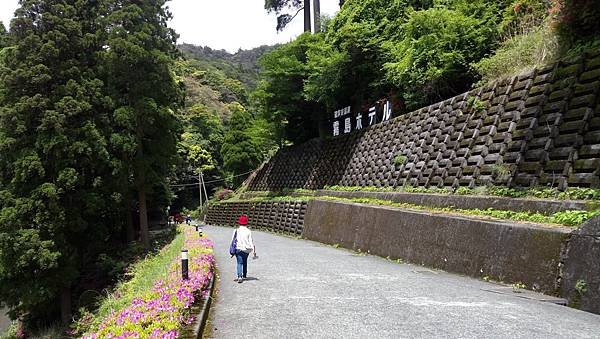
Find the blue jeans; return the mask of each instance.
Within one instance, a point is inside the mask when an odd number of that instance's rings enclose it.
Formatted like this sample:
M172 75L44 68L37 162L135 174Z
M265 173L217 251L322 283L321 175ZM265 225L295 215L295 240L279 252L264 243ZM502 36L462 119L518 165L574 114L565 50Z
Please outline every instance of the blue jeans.
M247 265L249 253L240 250L236 250L237 268L237 274L238 278L246 278L247 274Z

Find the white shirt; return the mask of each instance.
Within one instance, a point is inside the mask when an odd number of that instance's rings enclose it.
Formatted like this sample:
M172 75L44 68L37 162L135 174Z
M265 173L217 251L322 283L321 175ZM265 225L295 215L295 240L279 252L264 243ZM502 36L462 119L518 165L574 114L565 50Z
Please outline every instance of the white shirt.
M251 253L254 248L253 240L251 235L251 231L245 226L240 226L236 231L237 232L237 236L236 249L244 251L248 253ZM232 236L232 241L233 239L233 234Z

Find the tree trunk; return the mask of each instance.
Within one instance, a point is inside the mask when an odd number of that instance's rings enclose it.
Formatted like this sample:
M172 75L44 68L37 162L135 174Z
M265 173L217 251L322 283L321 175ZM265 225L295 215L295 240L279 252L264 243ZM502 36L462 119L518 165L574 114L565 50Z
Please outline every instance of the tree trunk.
M146 250L150 249L149 233L147 213L146 196L144 185L140 185L138 191L139 207L140 229L141 240L143 245Z
M320 0L314 0L314 29L315 33L317 33L321 32L321 21L320 4Z
M63 325L68 325L71 323L72 317L71 291L70 287L64 287L61 291L60 301L61 311L61 320Z
M126 211L125 209L126 215L126 226L125 224L126 230L126 239L127 243L129 243L135 240L135 232L132 213L132 206L130 202L128 202L126 206Z
M306 32L310 32L312 31L311 26L311 0L304 0L304 31Z

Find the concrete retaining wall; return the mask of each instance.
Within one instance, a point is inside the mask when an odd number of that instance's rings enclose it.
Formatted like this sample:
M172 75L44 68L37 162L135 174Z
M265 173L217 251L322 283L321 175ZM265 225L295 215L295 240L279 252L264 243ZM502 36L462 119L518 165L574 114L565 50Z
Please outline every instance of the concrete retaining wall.
M480 278L487 276L492 279L509 283L522 282L532 289L553 295L558 292L557 280L563 244L569 236L570 230L565 228L545 228L532 225L480 220L444 215L438 215L392 208L316 200L309 204L303 236L308 239L330 244L338 244L346 248L366 252L384 257L399 258L413 263Z
M574 232L569 242L566 256L564 262L564 267L562 276L561 293L563 297L569 300L571 306L584 310L600 314L600 217L596 217L585 224L578 230Z
M392 187L407 185L429 187L481 186L489 184L515 186L592 187L600 187L600 49L578 57L567 59L509 79L505 79L369 128L328 140L314 140L279 152L251 181L249 187L254 190L275 190L285 188L299 188L318 189L328 185Z

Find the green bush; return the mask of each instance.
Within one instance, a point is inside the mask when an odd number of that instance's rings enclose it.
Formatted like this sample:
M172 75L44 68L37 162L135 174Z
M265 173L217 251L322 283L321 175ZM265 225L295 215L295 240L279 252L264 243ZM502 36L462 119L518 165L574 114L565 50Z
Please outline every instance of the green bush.
M465 13L475 8L466 8L464 13L461 6L455 6L456 9L437 7L419 11L409 11L408 20L401 28L404 33L404 39L399 42L387 42L385 46L392 57L391 61L385 64L386 75L389 81L409 94L405 95L408 108L416 109L427 103L432 103L464 91L468 90L475 78L475 74L471 70L470 64L479 60L492 49L497 33L497 29L494 19L487 18L484 13L476 16ZM491 11L492 5L480 5L478 9L484 8Z

